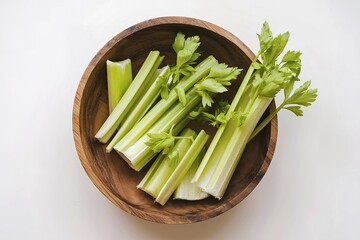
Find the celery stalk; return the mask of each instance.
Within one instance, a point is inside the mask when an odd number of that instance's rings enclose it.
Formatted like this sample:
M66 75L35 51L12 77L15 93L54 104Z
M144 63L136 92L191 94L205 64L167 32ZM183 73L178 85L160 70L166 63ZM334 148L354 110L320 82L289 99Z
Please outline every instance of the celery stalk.
M220 125L216 132L204 157L198 169L193 178L192 182L199 181L200 175L203 174L209 175L209 171L204 169L208 163L212 166L209 162L212 154L221 154L221 150L225 146L224 142L220 141L221 138L228 138L232 133L231 129L236 127L234 120L232 126L230 127L225 124ZM229 115L237 111L244 107L243 104L248 102L248 98L245 93L252 74L255 71L251 64L233 100L227 113ZM257 58L256 56L253 62L256 62ZM225 128L227 126L227 131L225 134Z
M246 89L244 86L249 84L251 75L254 71L254 67L250 66L246 75L241 85L230 106L228 113L235 112L240 112L245 108L244 112L247 112L248 116L242 126L238 127L238 119L234 118L230 119L227 123L220 126L213 139L199 167L192 180L192 182L197 184L201 189L219 199L222 197L230 180L245 147L251 134L254 130L260 118L271 102L272 98L261 98L260 102L255 100L255 103L251 104L248 96ZM234 158L234 156L238 156L238 158Z
M126 157L123 153L118 150L116 146L114 148L117 153L128 163L130 167L137 171L140 171L151 159L155 157L157 153L153 152L150 148L147 147L145 143L145 142L149 139L144 136L141 142L138 142L137 148L139 148L141 152L142 150L142 155L135 160L137 161L132 161ZM177 135L178 134L183 130L190 121L191 120L187 118L183 118L173 129L173 134ZM133 151L134 149L129 147L128 151Z
M174 171L176 169L178 161L183 158L192 143L191 139L187 138L183 138L178 140L170 153L166 155L160 154L151 167L143 179L138 186L138 187L152 196L156 198L168 179ZM196 134L192 129L187 128L182 131L180 136L185 137L190 137L195 138Z
M195 184L191 182L192 179L197 169L198 168L205 153L204 147L188 171L179 185L176 189L174 193L174 199L189 200L200 200L208 197L210 195L209 194L203 191Z
M154 198L157 197L150 193L152 192L146 190L146 186L148 185L151 180L155 175L159 166L163 163L167 156L166 154L159 154L155 160L152 164L148 171L147 171L145 175L141 181L137 186L137 188L142 190L153 196Z
M124 120L120 128L114 137L106 148L106 152L110 152L118 141L127 133L131 130L131 129L143 116L153 104L159 95L161 87L160 81L164 80L162 78L168 79L170 75L170 68L171 67L167 66L157 71L159 72L153 75L157 78L152 84L148 90L143 96L140 101Z
M124 149L129 147L141 137L148 132L149 129L157 122L160 117L164 115L167 110L172 107L173 104L178 101L178 96L175 90L173 88L169 94L168 99L162 99L153 107L149 111L121 140L117 143L118 149ZM189 90L191 87L209 73L211 67L217 64L217 60L213 56L209 56L199 64L194 73L182 81L178 83L185 91Z
M136 101L141 98L140 93L143 93L145 88L149 85L148 82L151 79L152 75L158 67L159 61L158 62L159 55L159 51L151 51L145 61L138 73L123 96L110 115L100 128L95 136L99 141L104 143L108 141L116 130L125 116L128 112L133 106Z
M281 60L277 62L277 58L281 55L287 43L289 36L288 32L273 37L271 32L267 23L265 22L258 37L260 42L260 49L254 60L250 66L246 75L237 93L230 106L228 114L233 117L227 122L221 125L208 149L200 166L192 181L197 183L202 189L219 199L222 197L245 147L249 140L269 123L279 110L283 108L288 109L298 116L302 116L301 106L310 106L315 100L317 96L317 89L307 89L310 85L310 81L306 82L294 91L294 83L300 79L298 78L301 68L300 52L296 51L287 51ZM255 129L261 117L275 96L283 89L284 95L284 102L272 113ZM256 62L259 55L264 63Z
M201 101L201 97L195 93L194 89L186 93L187 103L184 107L179 101L161 117L148 131L150 133L154 133L165 132L169 131L172 126L176 125L184 120L186 124L189 120L187 117L189 113L199 106ZM113 147L127 162L128 162L130 166L136 170L139 170L149 162L154 156L152 149L145 144L149 139L149 137L145 134L135 141L128 145L122 145L121 141ZM134 129L138 125L135 125Z
M117 62L113 62L109 60L106 61L107 69L108 94L109 109L109 113L111 113L126 91L130 85L132 81L132 68L130 58L122 61Z
M136 92L137 96L134 96L134 98L131 104L133 106L137 106L141 100L141 99L143 99L138 96L143 96L148 90L154 81L155 81L156 77L153 76L157 74L157 67L160 65L164 58L164 56L159 56L156 60L153 66L146 77L145 82L144 80L143 84L137 93ZM129 109L123 117L119 124L119 126L118 125L114 125L110 130L104 137L105 140L108 141L114 133L119 127L121 123L126 120L129 114L129 111L131 114L132 109ZM155 99L151 102L151 103L155 101Z
M176 168L171 175L166 181L165 185L161 189L155 200L157 202L162 205L164 205L177 188L187 172L190 168L201 151L205 145L209 137L204 130L201 130L196 138L187 151L184 157L180 159L180 161Z
M228 128L224 132L228 131L229 134L225 134L223 138L218 142L219 146L209 158L209 163L205 171L205 174L201 175L197 181L197 185L206 192L219 199L222 197L240 159L241 155L245 148L249 138L256 126L258 122L272 100L271 98L263 98L255 100L253 106L249 112L249 116L241 126L237 127L231 127L238 122L233 118L232 123L229 122L225 128Z

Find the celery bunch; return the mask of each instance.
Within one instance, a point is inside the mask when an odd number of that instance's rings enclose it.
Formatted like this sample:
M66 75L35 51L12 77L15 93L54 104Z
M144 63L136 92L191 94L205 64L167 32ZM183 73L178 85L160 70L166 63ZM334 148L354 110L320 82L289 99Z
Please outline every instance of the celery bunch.
M204 153L203 148L209 136L202 130L197 136L193 130L187 129L183 131L181 136L177 136L186 126L190 120L188 114L201 106L206 107L212 106L214 102L213 98L216 94L226 92L232 81L236 79L241 71L235 67L230 67L223 63L219 63L213 56L208 56L198 64L196 62L201 55L198 51L201 39L197 36L185 38L184 34L178 33L172 46L176 54L176 65L159 68L163 58L158 51L151 51L139 71L118 103L112 100L119 92L118 88L113 87L112 79L115 71L112 62L108 60L108 73L110 114L95 136L101 142L108 142L112 138L106 148L107 153L115 149L131 167L137 171L141 169L157 155L157 159L139 187L154 196L157 202L163 205L179 185L176 196L183 199L201 199L209 195L204 193L196 186L190 182L201 160L199 153ZM160 163L159 171L153 176L153 169L157 169ZM191 189L190 194L185 194L183 189ZM124 75L129 76L129 71L125 71ZM170 161L172 168L167 167ZM122 62L129 64L128 60Z
M298 77L301 69L301 53L296 51L287 51L279 62L277 59L283 51L288 41L289 33L287 32L274 37L267 23L265 22L259 35L260 49L249 68L236 95L227 110L225 119L220 125L192 181L198 185L204 191L219 199L222 197L245 148L248 141L263 129L280 110L284 108L289 110L298 116L302 115L301 106L310 106L315 101L317 94L317 89L309 89L310 81L305 82L294 91L294 83L300 80ZM262 122L258 125L259 120L275 96L282 91L284 94L284 102ZM262 63L256 61L261 57Z
M302 107L310 106L317 97L317 89L309 89L310 80L294 90L295 83L300 81L299 76L301 69L301 53L297 51L288 51L279 59L289 39L289 32L274 37L266 21L259 35L260 49L250 66L231 104L226 101L214 102L214 96L225 92L242 71L236 67L230 67L224 63L219 63L214 56L209 56L197 63L201 55L198 50L200 43L200 38L196 36L186 38L184 34L178 32L172 46L176 55L176 63L172 66L166 66L159 68L164 58L159 51L151 51L132 82L127 80L123 87L128 89L122 94L114 81L119 65L124 64L129 69L122 73L125 79L131 79L131 66L128 60L118 63L108 62L108 76L110 115L95 135L100 142L106 143L112 138L106 148L107 153L114 149L134 170L138 171L155 158L149 170L137 187L154 197L159 204L164 205L172 195L177 199L199 200L211 195L220 200L223 196L247 143L266 126L281 109L286 109L298 116L303 116ZM204 147L209 137L202 129L198 134L186 127L190 121L195 119L205 122L218 129L206 151ZM273 99L281 91L284 95L284 101L259 124L260 119Z

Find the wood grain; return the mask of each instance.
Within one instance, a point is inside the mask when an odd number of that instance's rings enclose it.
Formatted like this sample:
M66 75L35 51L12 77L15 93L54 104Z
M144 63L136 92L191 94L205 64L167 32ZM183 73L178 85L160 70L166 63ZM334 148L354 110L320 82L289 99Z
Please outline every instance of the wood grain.
M110 154L105 153L105 145L98 142L93 136L105 120L108 114L106 75L106 59L115 61L132 58L133 70L136 73L150 50L159 50L165 57L163 65L175 62L175 57L171 45L177 32L181 31L188 36L193 35L199 35L201 40L201 49L208 55L213 54L220 62L225 62L231 66L236 66L244 69L241 75L229 92L221 96L229 99L233 97L254 55L239 39L227 31L213 24L201 20L181 17L163 17L145 21L129 28L118 34L103 47L90 62L80 81L73 106L73 131L76 147L81 163L89 177L95 185L106 197L123 210L133 215L150 221L171 224L181 224L202 221L216 216L230 209L244 199L256 186L264 175L268 168L274 153L277 137L277 118L248 144L227 190L224 196L220 201L210 198L204 200L191 202L178 200L171 200L163 207L155 203L151 197L136 188L149 166L139 172L135 172L114 151ZM205 125L206 131L213 135L215 130ZM266 114L275 109L275 103L272 102ZM198 124L191 123L193 128L199 128Z

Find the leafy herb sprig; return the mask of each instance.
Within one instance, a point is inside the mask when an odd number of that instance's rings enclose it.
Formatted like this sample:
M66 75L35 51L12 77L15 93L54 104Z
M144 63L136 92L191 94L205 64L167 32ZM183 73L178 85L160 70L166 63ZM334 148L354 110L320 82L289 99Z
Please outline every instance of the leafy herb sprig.
M173 133L173 129L175 125L173 125L169 131L170 132L152 133L146 133L149 138L149 139L145 144L151 148L155 153L169 154L174 146L175 145L175 141L179 139L189 139L193 141L194 141L193 137L191 137L175 136Z

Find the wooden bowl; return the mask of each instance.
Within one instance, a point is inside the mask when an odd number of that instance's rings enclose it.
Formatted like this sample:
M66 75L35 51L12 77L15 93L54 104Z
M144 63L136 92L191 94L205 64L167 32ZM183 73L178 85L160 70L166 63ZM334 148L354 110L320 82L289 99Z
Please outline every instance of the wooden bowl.
M109 200L128 213L150 221L171 224L181 224L202 221L216 216L232 208L245 198L257 185L267 170L272 158L276 143L277 135L277 118L273 119L271 123L256 137L248 144L225 194L220 201L210 197L204 200L196 201L169 200L164 207L154 202L153 198L136 187L144 175L148 167L139 172L132 170L120 156L114 151L110 154L105 153L106 145L99 142L93 137L108 115L106 71L106 59L116 61L131 58L133 65L133 72L136 73L150 50L159 50L165 57L163 65L175 62L175 55L171 47L172 43L177 32L182 31L186 36L199 35L201 40L201 48L207 56L212 54L221 62L225 62L231 66L236 66L243 69L242 74L227 93L223 97L231 99L235 93L254 56L252 52L236 37L227 31L211 23L196 19L181 17L163 17L145 21L128 28L111 39L96 55L88 65L80 81L76 95L73 110L73 133L77 151L81 162L87 174L95 185ZM210 126L205 126L208 133L213 134L214 130ZM273 101L266 114L276 108Z

